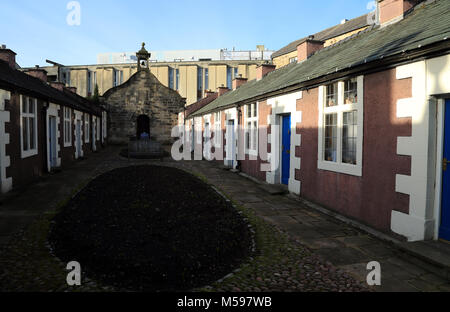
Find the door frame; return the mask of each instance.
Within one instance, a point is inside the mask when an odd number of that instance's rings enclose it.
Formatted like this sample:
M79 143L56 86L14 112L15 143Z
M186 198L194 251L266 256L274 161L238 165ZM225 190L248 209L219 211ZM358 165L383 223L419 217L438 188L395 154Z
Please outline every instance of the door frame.
M53 170L52 169L57 167L57 123L56 116L49 115L48 118L48 139L49 147L48 145L49 155L49 171Z
M83 127L83 117L84 113L75 110L74 112L75 116L74 120L75 128L75 140L74 144L75 154L75 159L78 159L83 157L84 156L83 145L84 140L83 139L84 134ZM79 133L78 130L78 121L80 125L79 129Z
M49 123L50 117L56 117L55 123L56 123L55 127L56 157L56 168L61 166L61 162L60 153L61 149L60 140L61 136L60 125L60 119L59 112L61 108L60 106L49 102L49 106L47 110L46 119L46 127L47 125L46 131L47 153L47 169L49 173L52 169L50 158L50 147L48 143L50 138L49 137L49 127L50 127Z
M237 162L238 145L237 147L238 141L238 135L237 131L239 124L238 116L236 108L231 108L224 111L225 117L225 138L224 151L225 149L224 165L236 170L238 161ZM230 135L228 132L228 126L230 121L233 121L234 124L233 131ZM230 147L230 142L229 137L232 133L233 142ZM232 160L228 160L229 153L233 154Z
M443 175L442 166L442 162L444 150L444 142L445 120L445 104L446 100L450 100L450 96L437 99L437 119L436 124L437 128L436 135L436 163L435 184L434 217L435 215L434 240L440 240L439 234L441 223L441 213L442 209L441 205L442 199L442 181Z

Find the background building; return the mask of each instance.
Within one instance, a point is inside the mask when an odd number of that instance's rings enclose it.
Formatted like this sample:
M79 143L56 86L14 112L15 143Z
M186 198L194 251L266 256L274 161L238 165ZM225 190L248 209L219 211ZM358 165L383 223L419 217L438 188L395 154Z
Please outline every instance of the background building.
M264 46L259 46L259 50L251 51L206 50L186 51L175 51L157 52L150 61L150 69L152 74L156 76L163 85L179 92L180 96L186 99L186 106L194 103L203 97L207 90L214 90L223 86L231 89L232 80L240 75L250 80L255 79L257 66L270 60L272 51L264 50ZM42 67L48 72L49 81L55 81L62 82L68 86L77 88L77 93L82 96L87 97L94 93L95 85L99 86L99 94L102 95L108 90L124 83L137 71L135 56L130 53L111 53L98 56L99 61L104 61L106 64L66 66L49 60L46 61L53 66Z
M151 55L150 62L165 62L188 61L201 61L210 60L214 61L233 60L271 60L271 56L274 51L266 50L264 45L258 45L256 50L236 50L233 48L232 50L224 49L194 50L183 50L161 51L150 51ZM110 53L102 53L97 55L97 64L113 64L130 63L134 64L136 61L136 57L135 52L114 52Z
M367 14L350 20L345 19L341 21L341 23L337 25L321 31L310 36L292 42L272 54L272 62L278 68L285 66L291 63L297 63L297 47L308 39L313 40L318 42L322 42L324 48L325 47L330 46L362 31L369 27L369 19L370 15Z

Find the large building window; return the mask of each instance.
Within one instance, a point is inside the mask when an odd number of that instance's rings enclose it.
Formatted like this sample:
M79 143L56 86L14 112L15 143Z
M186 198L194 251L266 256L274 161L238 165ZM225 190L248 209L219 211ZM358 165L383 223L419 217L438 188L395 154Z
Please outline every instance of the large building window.
M176 69L176 78L175 76L176 80L176 90L179 91L179 82L180 78L179 69Z
M245 120L244 124L245 126L245 147L246 153L252 155L256 156L258 148L258 103L254 103L245 106L244 112Z
M200 66L198 69L197 76L197 87L199 91L203 90L203 70Z
M169 87L170 89L174 89L174 72L173 68L170 68L169 66Z
M334 171L347 174L361 176L362 172L363 112L363 86L364 80L362 76L319 87L319 159L318 163L319 169Z
M71 108L66 107L65 106L63 110L64 118L64 147L67 147L72 145L72 112Z
M90 71L88 71L87 78L87 84L88 94L89 96L92 92L92 72Z
M119 70L114 70L113 85L115 87L121 85L123 82L123 71Z
M21 96L21 135L21 152L22 158L29 157L38 154L37 145L37 101L36 99L24 96Z
M199 67L198 66L197 73L197 99L199 99L203 97L203 68Z
M227 67L227 85L228 89L232 89L232 69L231 67Z
M209 90L209 70L207 67L205 70L205 90Z

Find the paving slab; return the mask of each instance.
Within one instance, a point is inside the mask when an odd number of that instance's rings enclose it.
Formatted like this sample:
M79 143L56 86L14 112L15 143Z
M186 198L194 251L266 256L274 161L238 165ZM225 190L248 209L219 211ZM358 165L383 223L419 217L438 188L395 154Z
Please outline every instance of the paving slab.
M367 235L356 235L354 236L349 236L337 238L337 239L341 241L347 245L352 246L359 246L370 245L374 243L376 243L377 240Z
M360 250L364 253L375 258L380 260L393 257L396 253L396 250L384 244L378 243L372 243L374 244L370 244L357 247Z
M326 248L316 249L315 252L332 263L338 266L343 265L353 264L365 262L366 264L373 260L372 259L358 250L354 248L349 247L347 248Z
M328 238L316 238L302 239L301 242L307 246L312 249L331 248L346 248L345 244L336 239L330 238L326 237Z

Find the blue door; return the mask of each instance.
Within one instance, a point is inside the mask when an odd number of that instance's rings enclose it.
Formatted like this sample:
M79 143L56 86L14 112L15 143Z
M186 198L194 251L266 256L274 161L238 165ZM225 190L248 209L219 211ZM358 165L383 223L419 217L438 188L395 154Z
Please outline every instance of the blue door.
M446 100L445 105L444 145L443 166L442 189L441 214L440 238L450 241L450 161L450 100Z
M282 184L288 185L290 176L290 157L291 149L290 151L291 145L291 115L287 115L282 117L282 138L281 161L281 167L282 171L281 178Z

